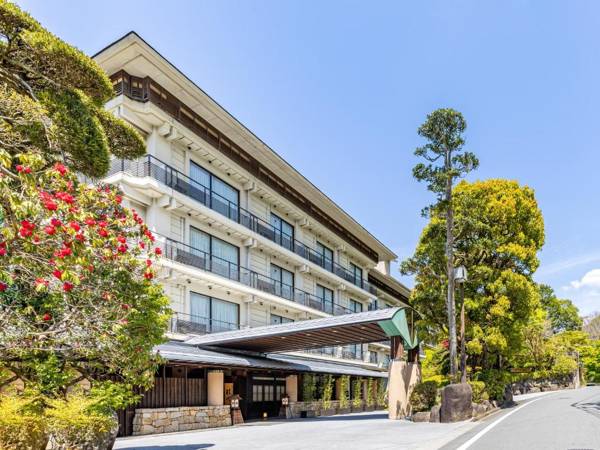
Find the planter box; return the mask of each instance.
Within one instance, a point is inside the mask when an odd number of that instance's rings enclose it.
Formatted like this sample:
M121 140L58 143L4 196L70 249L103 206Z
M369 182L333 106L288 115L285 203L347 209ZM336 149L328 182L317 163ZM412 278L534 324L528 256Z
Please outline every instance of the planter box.
M367 411L374 411L375 409L375 405L367 406L369 405L365 406L364 410Z
M351 411L350 407L347 407L343 408L339 408L337 412L337 414L347 414L351 412Z
M330 409L322 409L321 411L321 415L324 416L332 416L336 414L336 409L332 408L328 408Z
M364 411L364 407L362 405L360 406L352 406L351 409L352 412L362 412Z

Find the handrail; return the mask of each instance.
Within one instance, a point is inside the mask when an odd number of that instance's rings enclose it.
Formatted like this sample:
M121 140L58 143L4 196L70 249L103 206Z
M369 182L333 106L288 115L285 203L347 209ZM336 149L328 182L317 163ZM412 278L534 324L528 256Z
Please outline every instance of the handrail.
M341 315L353 312L349 309L334 302L326 301L322 298L246 268L191 246L161 235L163 255L168 259L201 269L241 283L245 285L312 308L334 315Z
M232 323L212 318L176 312L171 316L169 331L174 333L189 334L199 334L199 335L226 331L230 331L239 329L239 323Z
M133 160L116 159L112 161L109 175L121 172L128 172L135 176L148 176L199 202L213 210L306 259L312 262L345 280L375 295L377 294L376 288L362 277L356 277L354 273L318 252L313 248L297 240L292 236L280 230L276 229L273 225L234 203L152 155L146 155L143 159Z

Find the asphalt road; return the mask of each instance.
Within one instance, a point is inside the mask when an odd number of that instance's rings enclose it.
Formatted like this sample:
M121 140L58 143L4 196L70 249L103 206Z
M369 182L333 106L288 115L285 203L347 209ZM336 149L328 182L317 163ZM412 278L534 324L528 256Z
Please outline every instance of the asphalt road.
M464 450L521 450L578 450L589 449L600 450L600 386L551 393L519 402L515 407L507 409L491 417L443 447L443 449Z

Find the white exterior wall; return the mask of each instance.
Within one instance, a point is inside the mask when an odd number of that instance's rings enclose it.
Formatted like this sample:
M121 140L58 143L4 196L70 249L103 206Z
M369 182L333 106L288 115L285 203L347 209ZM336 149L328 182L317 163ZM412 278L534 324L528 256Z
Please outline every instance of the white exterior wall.
M335 303L348 308L349 298L361 302L365 312L373 295L361 290L322 268L317 267L300 256L283 250L278 245L247 230L238 233L233 227L230 220L218 214L208 217L205 208L196 204L165 200L164 196L176 196L167 189L163 197L148 194L146 205L131 199L130 203L146 221L153 232L189 245L190 230L192 226L238 247L240 256L240 265L265 276L270 276L270 265L275 264L294 273L295 287L315 295L317 283L333 290ZM166 127L150 126L151 131L147 137L148 152L187 176L192 160L239 191L241 206L269 224L271 211L293 225L296 240L314 249L318 241L333 250L335 262L349 269L349 262L359 260L350 254L356 251L338 237L317 224L313 218L300 212L297 207L281 197L276 198L277 206L268 197L257 192L255 187L261 183L230 163L226 168L222 161L217 161L206 144L199 139L191 146L170 140L169 136L177 135L177 131L165 136ZM236 288L234 282L209 282L201 271L181 273L175 273L163 270L165 293L170 297L173 310L178 313L190 314L190 293L195 292L239 304L239 323L241 327L254 327L270 324L272 313L295 320L322 317L323 313L315 310L309 311L291 302L252 294L241 288ZM368 361L367 345L363 345L363 351ZM367 271L363 264L363 278L367 279Z

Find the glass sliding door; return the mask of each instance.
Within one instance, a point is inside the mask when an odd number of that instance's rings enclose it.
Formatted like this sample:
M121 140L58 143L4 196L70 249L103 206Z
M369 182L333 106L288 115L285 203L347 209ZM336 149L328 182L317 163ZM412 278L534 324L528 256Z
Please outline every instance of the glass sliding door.
M233 280L239 280L239 248L213 236L211 236L211 257L214 272Z
M317 284L316 289L316 296L320 298L323 304L323 310L331 314L333 313L333 308L334 298L333 291L321 285Z
M352 273L354 279L353 283L357 286L362 287L363 285L363 272L361 268L356 265L352 263L350 263L350 270Z
M237 222L239 217L239 191L194 162L190 160L190 178L192 179L194 191L192 196L199 201L216 211Z
M223 300L214 298L197 293L191 291L190 296L190 315L191 321L199 327L198 332L210 333L237 329L239 325L239 305Z
M320 265L326 269L333 272L333 251L329 248L317 241L316 245L316 249L319 254L321 261Z
M190 227L190 234L189 241L191 257L192 261L191 265L201 268L205 270L210 270L210 235L194 227Z
M196 332L206 333L210 332L210 297L199 294L194 292L190 292L190 321L197 325Z
M289 300L293 300L294 296L294 274L291 272L276 265L271 264L271 277L274 281L274 286L275 294Z
M294 252L294 228L292 225L273 213L271 213L270 222L274 229L275 236L274 237L275 242L284 247Z
M218 299L212 298L211 301L211 325L212 332L227 331L239 328L238 327L239 319L239 307L237 304Z

